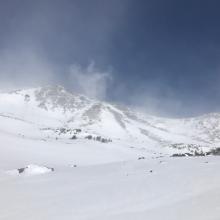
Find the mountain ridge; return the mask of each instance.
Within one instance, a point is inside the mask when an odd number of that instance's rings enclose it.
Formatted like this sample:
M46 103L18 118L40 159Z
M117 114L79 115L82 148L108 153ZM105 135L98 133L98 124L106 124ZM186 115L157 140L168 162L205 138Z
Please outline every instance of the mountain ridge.
M18 120L30 123L36 127L42 134L43 139L47 136L58 138L71 139L74 134L76 138L87 138L90 134L95 139L102 136L103 140L110 140L129 145L141 146L147 149L161 149L163 152L165 148L169 152L175 150L183 152L193 151L193 145L197 150L199 149L207 151L211 148L220 146L220 113L211 113L196 117L176 119L160 117L149 115L145 115L125 107L121 108L113 104L89 98L83 95L69 92L60 86L47 86L15 91L7 93L0 93L0 118L7 117L13 120ZM75 134L73 129L82 129L81 134ZM61 130L67 132L60 132Z

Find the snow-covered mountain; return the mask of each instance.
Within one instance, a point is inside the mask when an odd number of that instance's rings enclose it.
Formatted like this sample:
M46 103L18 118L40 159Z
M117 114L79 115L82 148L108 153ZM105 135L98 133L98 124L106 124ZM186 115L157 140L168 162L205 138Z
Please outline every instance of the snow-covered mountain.
M98 101L81 95L69 93L59 86L49 87L29 89L0 94L0 215L0 219L9 220L36 220L40 219L67 220L123 220L144 219L159 220L163 219L172 220L180 219L197 220L220 220L219 208L220 198L220 174L218 170L220 163L219 158L211 155L206 157L169 157L175 155L201 155L219 146L220 114L210 114L194 118L182 119L168 119L140 114L128 108L124 108L108 103Z
M153 153L163 153L167 154L179 152L184 152L207 151L220 145L220 114L216 113L193 118L181 119L171 119L152 116L139 113L127 108L89 98L85 96L68 92L62 86L48 86L44 87L14 91L9 93L0 93L0 132L8 133L28 139L39 139L48 140L55 139L59 141L80 139L86 141L97 141L105 143L116 143L129 148L145 149L147 151Z

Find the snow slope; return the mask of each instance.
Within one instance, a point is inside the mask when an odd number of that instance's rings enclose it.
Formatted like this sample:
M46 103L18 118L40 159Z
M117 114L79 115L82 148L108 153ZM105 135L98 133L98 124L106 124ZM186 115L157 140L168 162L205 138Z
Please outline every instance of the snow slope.
M77 167L60 166L56 167L54 172L46 174L34 176L26 176L12 177L5 174L0 174L0 192L1 196L0 201L0 219L8 220L15 219L30 220L47 219L100 220L131 220L136 219L143 220L147 219L156 220L166 219L167 220L218 220L220 217L220 175L217 168L220 164L220 160L215 157L201 158L169 158L134 161L118 162L107 164Z
M182 119L172 119L162 118L141 114L128 108L124 108L108 103L102 102L77 94L70 93L60 86L47 86L47 87L16 91L9 93L0 93L0 131L12 133L15 135L22 135L27 138L36 139L48 139L52 138L69 140L74 134L76 138L84 139L90 135L95 140L99 135L106 142L111 141L115 143L132 147L143 148L153 152L164 152L169 153L179 151L193 151L194 146L200 150L207 151L211 148L220 146L220 114L210 114L194 118ZM78 133L76 129L81 130Z
M171 220L181 219L194 220L220 220L220 176L218 169L220 162L219 158L214 156L200 157L187 157L179 158L169 157L174 153L200 151L206 151L219 146L220 128L220 115L216 113L188 119L168 119L145 115L133 111L127 108L122 108L115 105L91 99L82 95L69 93L59 86L53 87L48 87L23 90L0 94L0 220L7 220L17 219L22 220L56 219L73 220L100 220L107 219L115 220L144 219L158 220L162 219Z

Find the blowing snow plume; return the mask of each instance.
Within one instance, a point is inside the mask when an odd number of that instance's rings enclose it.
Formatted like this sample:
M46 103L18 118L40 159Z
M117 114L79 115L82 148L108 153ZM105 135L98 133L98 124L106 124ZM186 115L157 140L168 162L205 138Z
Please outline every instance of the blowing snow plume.
M106 98L107 90L109 85L112 81L112 75L107 71L102 71L95 67L95 66L94 62L91 62L87 67L83 67L79 65L75 64L71 65L70 70L69 77L71 81L72 88L77 91L90 97L95 98L102 100Z

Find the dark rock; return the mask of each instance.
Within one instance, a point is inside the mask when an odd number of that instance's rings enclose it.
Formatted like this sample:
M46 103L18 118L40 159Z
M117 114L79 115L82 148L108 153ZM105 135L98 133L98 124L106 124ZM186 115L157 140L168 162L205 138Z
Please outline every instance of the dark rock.
M77 136L75 135L74 134L71 138L72 140L77 139Z
M142 156L143 157L139 157L138 160L142 160L146 158Z
M17 169L19 173L19 174L24 172L25 168L21 168Z
M90 140L93 138L92 135L89 135L84 138Z
M185 157L187 155L183 154L173 154L172 157Z
M207 153L210 153L206 155L211 155L220 156L220 148L216 148L214 149Z

